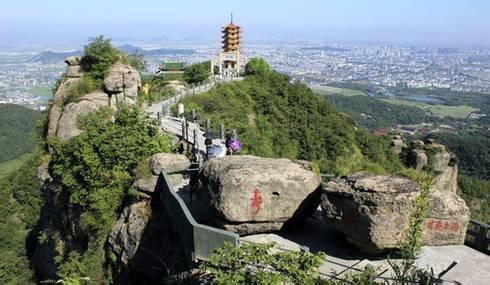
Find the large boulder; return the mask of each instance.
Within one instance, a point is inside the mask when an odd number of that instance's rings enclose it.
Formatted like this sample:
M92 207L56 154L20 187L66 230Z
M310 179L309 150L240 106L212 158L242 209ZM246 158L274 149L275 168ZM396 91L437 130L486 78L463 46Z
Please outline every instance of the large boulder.
M358 246L365 253L377 253L396 248L406 232L410 215L413 211L415 199L420 195L418 184L408 179L382 175L372 175L361 173L357 173L334 179L325 185L325 190L322 196L322 207L326 222L344 233L350 242ZM430 245L462 244L469 219L469 212L463 200L452 191L442 191L433 186L429 200L430 208L424 225L423 238L423 244Z
M79 56L70 56L66 58L65 59L65 63L69 66L79 66L81 63L81 57Z
M78 118L83 115L96 111L104 106L108 106L108 98L106 94L99 91L95 91L80 98L75 102L71 102L64 106L62 114L58 122L57 133L57 137L61 139L62 141L66 141L77 135L81 132L78 126Z
M164 153L154 154L150 159L150 169L154 175L159 175L162 170L165 170L168 174L181 173L187 171L191 164L189 159L184 155L180 154Z
M424 230L422 236L422 243L426 245L446 245L463 244L464 242L467 228L470 218L470 212L464 200L455 193L448 191L441 191L434 187L434 190L431 195L430 200L431 209L429 210L428 217L425 221L424 226Z
M141 78L138 71L134 68L130 66L119 63L115 63L110 69L108 73L104 80L104 88L107 93L111 96L111 106L117 106L117 104L122 103L129 105L135 105L139 90L141 89Z
M281 229L286 222L296 222L315 211L319 204L320 187L320 179L319 175L310 170L310 164L302 161L297 162L286 159L273 159L248 156L228 156L222 159L210 160L204 163L203 167L193 185L193 192L197 193L198 198L210 206L219 218L219 223L226 229L242 234L246 234L276 231Z
M406 228L408 221L408 215L413 209L412 201L419 195L417 184L408 179L378 175L374 176L361 173L357 173L335 179L325 184L325 191L322 196L322 208L326 222L344 233L350 242L356 245L363 251L369 253L378 253L388 249L396 247Z

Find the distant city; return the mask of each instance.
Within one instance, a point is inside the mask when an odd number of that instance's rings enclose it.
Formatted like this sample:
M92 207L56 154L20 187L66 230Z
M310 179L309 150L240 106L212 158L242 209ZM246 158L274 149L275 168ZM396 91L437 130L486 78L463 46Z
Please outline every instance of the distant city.
M244 52L248 58L259 56L267 60L274 69L287 73L295 80L300 80L311 85L326 85L334 83L345 82L384 87L429 88L441 88L454 91L484 93L490 94L490 48L449 48L407 47L380 45L339 45L335 44L287 43L278 43L245 45ZM65 67L63 60L64 56L81 53L81 51L58 52L46 51L36 51L22 52L3 49L0 53L0 103L10 103L24 105L36 109L44 109L51 94L51 88ZM172 46L172 49L145 49L129 45L119 46L127 52L136 51L144 54L149 62L148 72L155 72L162 62L179 62L192 63L209 60L218 50L218 42L211 44Z

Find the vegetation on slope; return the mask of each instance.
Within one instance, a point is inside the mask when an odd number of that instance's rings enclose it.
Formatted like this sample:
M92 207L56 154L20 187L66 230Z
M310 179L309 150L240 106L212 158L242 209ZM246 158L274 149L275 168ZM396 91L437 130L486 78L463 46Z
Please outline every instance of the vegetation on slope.
M133 171L139 162L154 153L173 151L171 140L167 135L157 134L156 123L146 115L141 113L136 109L123 108L115 113L111 108L103 108L98 111L90 114L80 120L80 124L83 131L80 135L65 143L55 139L50 140L50 144L53 150L50 165L54 178L60 182L62 186L58 194L60 206L75 209L79 216L74 215L72 223L80 225L80 232L75 239L81 240L85 238L88 242L86 247L78 250L66 249L63 255L58 258L62 277L67 278L72 274L84 274L92 280L106 280L108 274L104 266L106 259L104 248L108 233L120 210L124 199L130 198L131 193L127 191L134 179ZM65 270L76 265L77 270ZM50 233L49 228L45 232Z
M41 112L30 109L22 106L9 104L0 104L0 162L14 159L25 153L30 152L36 147L36 138L35 134L36 126L36 122L40 116Z
M291 84L287 76L270 70L263 60L251 60L247 68L247 78L242 81L221 85L204 94L196 95L184 100L188 112L195 108L202 119L210 118L216 128L222 122L228 129L236 128L244 148L242 152L266 157L283 157L316 161L323 172L341 174L366 169L375 172L395 172L401 168L401 163L389 150L389 141L385 138L375 137L357 126L352 119L338 112L320 96L314 93L306 85L296 82Z
M0 284L23 284L34 283L34 273L30 270L29 259L33 243L35 227L39 219L41 209L43 202L42 195L37 178L37 169L40 161L38 153L30 156L16 171L11 173L7 176L0 179L0 214L2 218L0 221L0 256L2 256L0 263Z

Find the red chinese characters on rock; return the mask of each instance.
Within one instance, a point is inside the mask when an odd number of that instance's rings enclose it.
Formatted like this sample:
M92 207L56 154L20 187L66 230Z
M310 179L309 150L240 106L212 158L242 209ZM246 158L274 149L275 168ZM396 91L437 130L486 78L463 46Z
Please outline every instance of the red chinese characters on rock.
M251 199L251 206L254 210L253 214L255 215L258 214L262 207L263 200L262 195L259 189L257 188L255 188L253 192L253 195Z
M428 230L439 232L445 232L450 231L456 233L459 231L460 227L459 223L455 221L446 221L438 220L428 219L426 226Z

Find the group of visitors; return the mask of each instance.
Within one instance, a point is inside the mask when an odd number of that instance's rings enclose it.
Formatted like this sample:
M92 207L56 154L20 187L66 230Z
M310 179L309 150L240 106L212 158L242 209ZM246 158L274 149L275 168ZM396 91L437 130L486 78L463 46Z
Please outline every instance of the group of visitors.
M217 144L213 143L212 135L207 132L205 142L206 148L206 159L221 158L227 155L232 155L238 153L242 147L240 142L235 132L227 132L225 136L226 139L224 144L221 142Z

